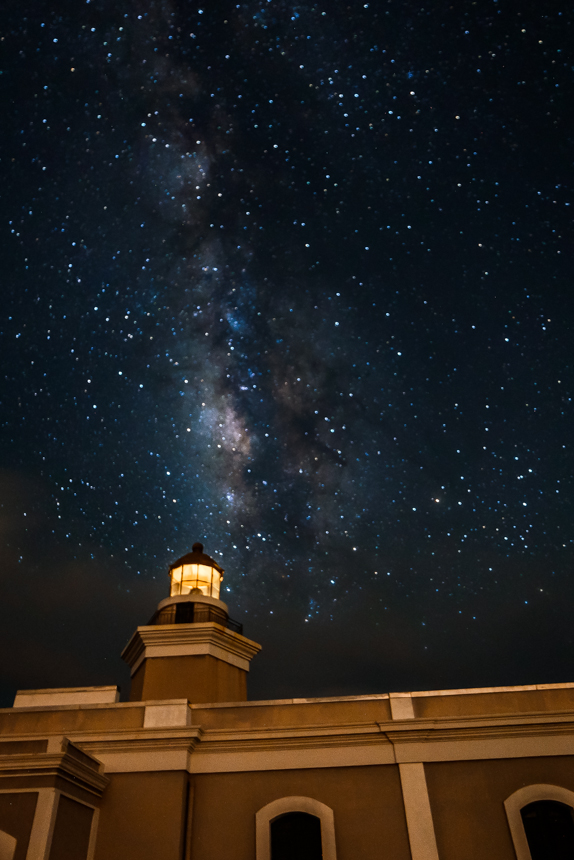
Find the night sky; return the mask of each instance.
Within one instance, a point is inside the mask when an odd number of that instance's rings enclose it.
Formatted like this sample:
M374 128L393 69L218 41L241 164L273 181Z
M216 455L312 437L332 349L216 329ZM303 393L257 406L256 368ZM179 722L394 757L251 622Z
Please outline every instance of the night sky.
M573 680L573 366L572 15L567 2L338 2L134 0L6 0L2 10L1 230L0 549L0 704L10 705L16 688L120 683L126 696L129 676L118 655L138 624L145 624L168 591L167 566L199 540L226 571L222 596L247 635L264 645L249 679L252 698L334 695Z

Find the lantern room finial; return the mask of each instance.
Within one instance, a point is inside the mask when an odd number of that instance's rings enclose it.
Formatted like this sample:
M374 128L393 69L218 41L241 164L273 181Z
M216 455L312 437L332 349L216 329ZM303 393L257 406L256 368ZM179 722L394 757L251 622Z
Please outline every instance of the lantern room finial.
M188 594L193 590L197 589L205 596L219 599L221 581L223 577L224 571L212 558L203 552L203 546L199 541L192 545L192 552L187 554L172 564L169 571L171 583L170 590L170 596L184 595Z

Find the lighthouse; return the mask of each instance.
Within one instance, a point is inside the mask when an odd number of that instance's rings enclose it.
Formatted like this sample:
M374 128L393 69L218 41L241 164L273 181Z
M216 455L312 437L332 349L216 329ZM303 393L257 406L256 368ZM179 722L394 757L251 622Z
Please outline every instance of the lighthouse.
M170 595L161 601L147 625L138 627L122 653L131 670L130 701L168 700L186 698L190 703L243 701L247 699L247 675L251 660L262 647L243 635L242 625L230 619L227 606L219 597L224 571L204 550L202 543L195 543L190 551L169 567Z

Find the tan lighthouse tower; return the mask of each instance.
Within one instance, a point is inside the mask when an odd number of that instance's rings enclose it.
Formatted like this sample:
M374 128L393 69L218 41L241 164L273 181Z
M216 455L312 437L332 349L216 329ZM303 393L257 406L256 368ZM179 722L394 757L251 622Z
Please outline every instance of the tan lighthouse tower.
M169 569L170 583L170 596L159 603L157 610L147 626L139 626L121 655L131 668L130 702L187 698L191 703L244 701L247 697L246 678L251 660L262 647L242 635L242 626L229 618L227 605L218 598L224 571L211 557L204 553L202 543L195 543L191 552L174 562Z

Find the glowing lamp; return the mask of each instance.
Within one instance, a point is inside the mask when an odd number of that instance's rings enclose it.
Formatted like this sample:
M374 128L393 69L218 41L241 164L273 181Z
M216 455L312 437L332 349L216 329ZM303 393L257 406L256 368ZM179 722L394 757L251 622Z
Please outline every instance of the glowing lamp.
M204 595L219 600L220 586L224 571L213 559L203 552L203 544L195 543L192 548L192 552L187 554L175 562L170 567L169 573L171 582L170 596L185 595L197 589Z

